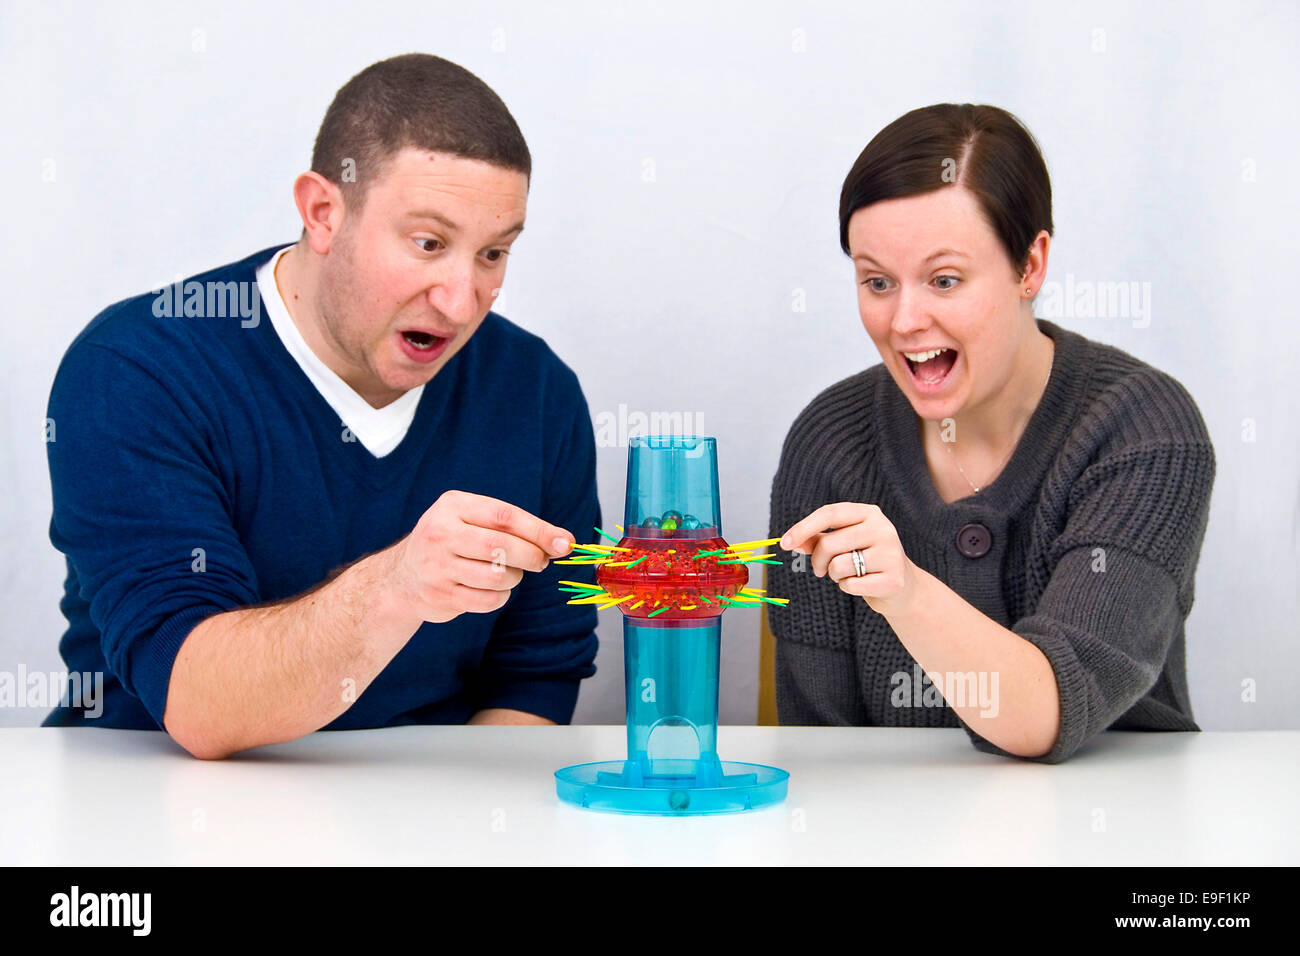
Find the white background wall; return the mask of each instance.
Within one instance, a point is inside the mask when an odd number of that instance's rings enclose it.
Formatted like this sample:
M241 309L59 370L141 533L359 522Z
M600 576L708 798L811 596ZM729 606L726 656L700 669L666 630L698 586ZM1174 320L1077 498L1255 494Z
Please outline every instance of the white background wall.
M0 671L57 669L63 560L47 541L50 495L41 431L51 378L67 343L105 304L298 235L289 184L308 164L316 128L337 87L372 61L411 50L441 54L476 72L503 96L527 137L536 160L525 235L512 257L501 312L545 337L582 379L593 413L690 411L719 439L725 530L731 541L766 537L769 486L785 431L799 410L825 385L880 360L857 319L850 268L837 246L837 192L853 159L877 129L910 108L940 101L989 102L1017 112L1041 141L1054 182L1056 231L1050 280L1150 282L1152 319L1059 318L1060 324L1128 351L1179 378L1198 402L1215 441L1219 470L1186 640L1194 711L1203 729L1300 728L1300 704L1290 688L1300 664L1296 589L1300 540L1295 279L1297 20L1294 3L993 4L825 2L810 10L776 3L258 3L228 1L176 4L5 3L0 10L4 209L0 376ZM734 611L725 622L722 722L752 722L756 713L757 617ZM598 676L584 685L577 720L622 722L620 617L603 613ZM626 449L602 447L599 478L605 515L620 516ZM0 709L0 724L37 724L45 711ZM1245 679L1256 681L1256 702L1241 701Z

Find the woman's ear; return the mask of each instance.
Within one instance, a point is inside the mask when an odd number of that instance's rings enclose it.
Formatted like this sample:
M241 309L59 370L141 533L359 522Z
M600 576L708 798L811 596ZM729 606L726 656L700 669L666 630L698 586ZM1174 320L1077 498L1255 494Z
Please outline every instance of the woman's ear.
M1021 281L1022 285L1022 294L1026 297L1031 297L1037 293L1045 280L1051 239L1050 235L1043 229L1035 238L1030 247L1024 263Z

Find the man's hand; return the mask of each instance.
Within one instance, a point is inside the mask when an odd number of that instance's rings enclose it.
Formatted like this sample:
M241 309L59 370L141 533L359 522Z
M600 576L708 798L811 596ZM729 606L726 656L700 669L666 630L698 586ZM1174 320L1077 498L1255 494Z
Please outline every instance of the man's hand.
M329 581L291 601L215 614L194 627L177 654L170 680L163 726L193 755L216 759L250 747L290 740L328 724L346 710L401 650L424 621L446 622L465 612L488 612L502 607L524 572L545 569L550 555L566 555L574 545L572 535L506 502L452 490L439 498L405 539L355 562ZM350 694L339 693L345 682Z
M413 531L390 549L392 586L399 603L417 619L440 624L465 613L486 613L502 608L525 571L544 571L551 558L569 554L575 541L568 531L550 524L507 502L465 492L447 491L422 516Z

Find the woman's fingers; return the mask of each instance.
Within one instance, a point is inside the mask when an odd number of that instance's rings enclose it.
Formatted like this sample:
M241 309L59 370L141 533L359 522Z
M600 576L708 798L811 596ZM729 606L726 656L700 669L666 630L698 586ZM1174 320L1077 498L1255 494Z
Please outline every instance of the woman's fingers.
M865 551L877 542L877 536L870 524L869 518L863 522L823 534L812 549L811 560L814 572L820 576L826 575L831 564L837 556L845 556L851 565L852 561L850 552L855 549Z
M874 510L880 511L875 505L847 502L840 502L822 506L792 526L781 538L780 545L784 550L811 553L816 543L813 539L827 529L836 529L861 522Z
M916 571L904 551L896 529L878 506L871 504L841 502L820 507L790 528L781 538L780 548L809 554L814 572L819 576L828 576L842 592L864 598L873 610L884 614L907 603L915 592ZM860 575L853 558L854 550L861 555L862 571Z
M842 588L846 590L850 579L858 576L851 552L836 554L829 563L827 569L827 576ZM862 555L864 567L863 576L879 569L872 567L872 553L870 548L857 548Z

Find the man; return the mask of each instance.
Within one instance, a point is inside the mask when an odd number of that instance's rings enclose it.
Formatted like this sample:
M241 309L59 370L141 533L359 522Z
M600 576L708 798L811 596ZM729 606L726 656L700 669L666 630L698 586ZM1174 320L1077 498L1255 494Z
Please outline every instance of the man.
M551 723L571 720L580 680L594 673L595 611L565 605L555 591L560 569L549 565L599 524L593 434L585 400L574 374L539 339L489 311L504 277L506 259L523 226L532 160L506 105L477 77L439 57L411 54L373 64L339 90L320 127L310 170L293 183L304 232L296 245L265 250L171 288L117 303L98 315L70 346L53 384L49 414L59 431L48 447L54 502L50 539L68 558L63 608L70 625L59 646L70 672L105 672L101 726L165 730L195 757L215 758L315 731L421 723ZM87 710L64 703L45 725L88 724Z

